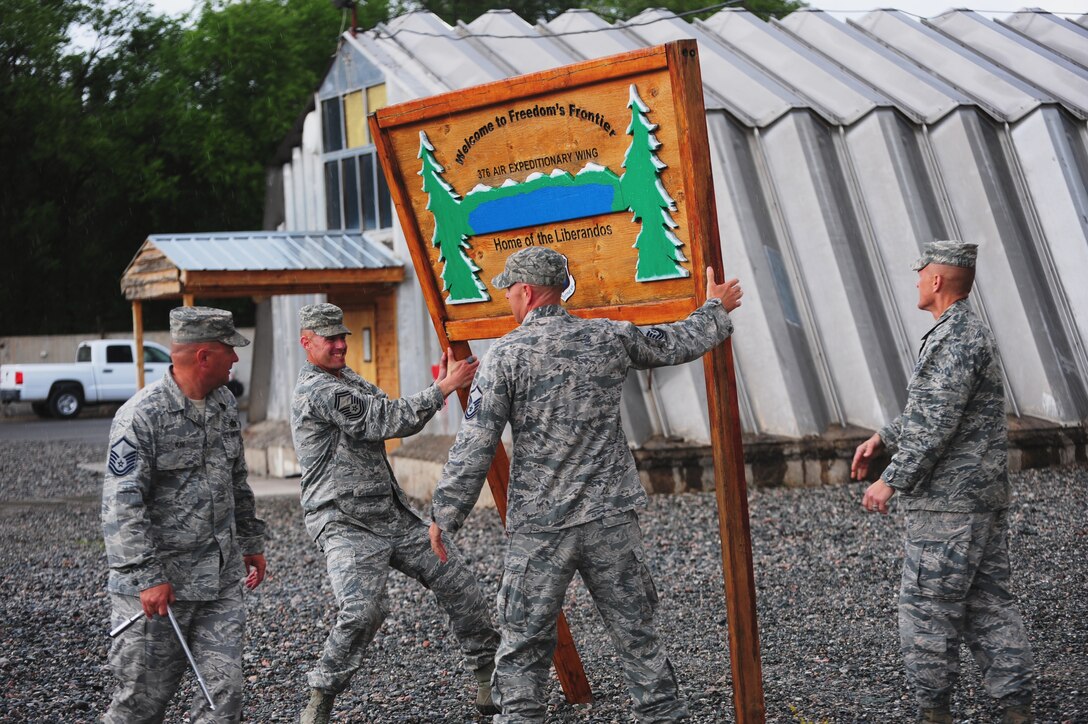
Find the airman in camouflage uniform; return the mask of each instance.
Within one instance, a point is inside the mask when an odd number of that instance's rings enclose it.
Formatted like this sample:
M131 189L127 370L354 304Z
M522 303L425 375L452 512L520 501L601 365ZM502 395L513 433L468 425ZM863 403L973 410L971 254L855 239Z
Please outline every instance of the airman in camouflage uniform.
M634 324L575 318L559 304L569 278L564 256L546 247L531 247L511 255L492 285L504 289L519 327L492 345L471 392L468 410L433 499L432 546L442 555L443 535L459 531L478 496L505 424L511 422L513 439L506 526L509 537L497 606L502 639L497 656L494 689L501 722L543 721L546 712L543 690L556 641L556 622L566 590L576 571L580 573L596 604L617 649L638 718L643 721L672 721L687 716L672 669L652 624L657 595L645 560L636 511L648 502L619 419L622 388L628 371L677 364L695 359L729 336L733 328L728 312L740 304L739 282L716 285L709 269L708 301L685 320L640 331Z
M1007 425L1003 384L992 333L971 310L967 300L973 280L977 245L955 241L928 242L914 268L919 274L919 308L931 312L938 323L925 335L902 414L857 448L851 470L855 479L865 478L870 461L885 448L894 453L890 464L864 494L862 504L867 510L887 513L887 501L896 494L906 516L905 554L899 600L900 638L908 679L916 690L920 722L951 722L950 697L958 675L960 640L966 642L980 666L988 693L1001 701L1006 723L1030 721L1034 682L1032 652L1015 600L1008 587L1010 577L1007 513L1010 495L1007 459Z
M173 364L168 375L140 391L120 408L112 423L101 510L106 552L109 564L108 588L115 627L142 610L148 617L114 639L108 662L119 683L104 721L119 724L162 721L167 705L189 665L166 615L170 604L217 707L211 712L199 690L191 702L193 722L238 722L241 716L243 680L242 653L245 616L241 590L244 571L251 571L245 585L254 589L263 579L265 568L263 552L264 523L255 516L254 497L248 483L235 397L224 387L237 356L232 348L250 343L235 331L229 311L190 306L170 313Z
M323 655L308 676L312 696L302 716L303 723L328 721L335 696L345 688L363 660L365 651L385 617L384 594L391 567L429 587L448 616L464 654L479 683L477 705L482 713L495 713L489 686L498 638L481 591L470 571L457 558L444 566L430 549L426 527L395 479L385 452L385 440L417 434L442 406L446 395L470 382L479 364L473 359L455 363L447 352L442 359L438 381L418 394L394 400L345 365L346 335L342 311L331 303L304 306L298 314L308 361L300 372L294 394L291 423L295 447L302 471L301 498L307 529L326 556L327 568L340 613L325 643Z

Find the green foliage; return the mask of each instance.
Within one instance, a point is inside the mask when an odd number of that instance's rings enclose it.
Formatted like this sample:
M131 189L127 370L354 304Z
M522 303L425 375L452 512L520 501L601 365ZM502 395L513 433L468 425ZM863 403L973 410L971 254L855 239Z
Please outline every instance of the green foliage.
M205 3L191 23L157 15L133 0L0 0L0 156L5 162L0 179L0 238L5 239L0 267L0 335L125 329L132 318L118 287L120 274L148 234L260 228L265 194L264 167L328 67L344 18L327 0L245 0ZM71 36L80 27L79 37L97 38L89 48L74 44ZM385 2L367 5L379 20Z

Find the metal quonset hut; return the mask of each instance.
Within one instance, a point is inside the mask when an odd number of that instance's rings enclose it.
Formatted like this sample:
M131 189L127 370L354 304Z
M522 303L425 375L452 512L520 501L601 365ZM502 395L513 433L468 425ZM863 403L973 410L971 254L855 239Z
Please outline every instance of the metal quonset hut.
M994 329L1001 349L1011 415L1082 428L1088 409L1088 241L1088 15L1075 21L1040 12L1021 12L995 22L970 11L952 11L926 21L895 11L877 11L845 24L820 11L797 11L781 21L765 22L745 11L724 11L692 24L665 11L649 10L626 23L610 24L588 11L572 11L536 26L508 11L494 11L452 28L431 13L412 13L368 32L348 35L282 168L286 229L318 225L372 228L402 260L409 255L391 214L362 116L380 106L682 38L699 41L723 257L728 272L742 277L747 292L734 339L743 427L747 433L797 440L852 428L877 429L901 408L920 337L933 321L918 309L911 264L924 240L955 237L979 242L981 249L974 305ZM698 446L709 441L700 364L632 375L625 399L625 424L631 441L642 447L667 438ZM413 280L397 289L400 388L410 392L427 384L436 350L421 295ZM294 338L294 310L303 299L283 299L275 308L276 337ZM456 413L431 423L432 434L456 430ZM813 475L801 466L783 475L794 484ZM289 385L295 370L284 370L273 379ZM287 418L286 406L269 415Z

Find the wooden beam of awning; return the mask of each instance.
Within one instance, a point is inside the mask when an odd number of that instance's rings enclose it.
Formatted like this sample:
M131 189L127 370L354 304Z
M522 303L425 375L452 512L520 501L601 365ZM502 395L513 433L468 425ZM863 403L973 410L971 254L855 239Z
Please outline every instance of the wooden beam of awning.
M186 293L207 293L222 289L248 288L252 289L296 287L299 293L306 293L317 285L336 286L346 286L354 284L383 283L397 283L404 279L404 267L375 268L282 270L201 271L183 270L180 275L182 291Z
M149 283L135 278L122 278L122 289L127 300L181 298L187 295L219 298L249 296L263 296L283 294L303 294L341 292L373 285L386 285L400 283L404 278L404 267L358 269L308 270L181 271L176 279L159 278Z

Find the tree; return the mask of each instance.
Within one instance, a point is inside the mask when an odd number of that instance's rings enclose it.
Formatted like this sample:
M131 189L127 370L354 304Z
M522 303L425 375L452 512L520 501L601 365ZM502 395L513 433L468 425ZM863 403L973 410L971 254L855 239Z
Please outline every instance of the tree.
M0 177L0 238L5 239L5 258L0 267L0 334L120 330L130 325L130 310L117 289L120 274L146 236L156 232L187 232L260 228L266 165L325 71L340 33L342 17L326 0L252 0L204 3L192 25L156 15L134 1L0 0L0 148L6 171ZM71 28L84 27L96 40L89 48L72 44ZM388 3L382 0L367 5L363 18L384 19Z
M444 290L449 292L448 303L452 304L488 301L490 296L485 286L478 278L479 268L463 251L471 248L467 240L471 230L460 207L458 195L448 183L440 177L444 170L434 157L434 150L425 132L420 131L420 148L418 156L421 160L421 169L418 173L423 179L423 189L428 195L427 209L433 214L435 224L432 242L440 251L439 261L444 262L441 278L444 284Z
M632 140L623 162L625 172L619 182L635 221L642 221L635 245L638 250L636 281L648 281L686 277L690 273L678 262L687 261L680 250L682 243L671 230L678 226L669 212L676 211L676 205L660 181L659 172L666 167L654 153L661 145L653 133L657 126L646 118L649 109L639 96L635 85L630 85L628 106L632 112L632 120L626 131Z

